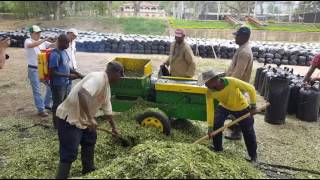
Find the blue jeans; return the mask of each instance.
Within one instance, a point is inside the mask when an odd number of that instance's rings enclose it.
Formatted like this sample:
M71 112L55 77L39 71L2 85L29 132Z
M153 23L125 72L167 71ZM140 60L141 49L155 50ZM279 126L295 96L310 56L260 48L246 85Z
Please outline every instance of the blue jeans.
M254 127L254 120L253 116L249 116L249 117L240 122L239 124L242 131L245 143L248 153L251 158L256 158L257 156L257 145L255 132ZM233 112L235 111L230 111L226 109L221 106L218 106L215 111L215 117L214 130L216 130L222 127L223 127L225 121L230 114L236 116L234 117L238 118L250 112L248 108L245 109L241 111ZM222 151L223 149L222 133L218 133L213 139L213 144L216 151Z
M46 83L46 94L44 100L42 98L41 91L41 87L37 69L29 68L28 69L28 78L29 78L33 93L34 101L36 107L39 113L45 111L45 107L51 107L52 99L52 95L50 87Z

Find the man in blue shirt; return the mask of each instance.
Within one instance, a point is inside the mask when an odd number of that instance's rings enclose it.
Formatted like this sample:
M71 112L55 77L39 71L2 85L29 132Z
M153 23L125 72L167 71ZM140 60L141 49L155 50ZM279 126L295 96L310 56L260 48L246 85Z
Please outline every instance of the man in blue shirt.
M55 129L57 129L57 125L58 119L56 116L56 110L59 105L65 100L68 94L68 91L67 91L69 83L70 83L70 79L79 79L83 76L79 73L70 68L69 64L70 60L67 54L66 50L69 46L69 40L67 36L68 35L62 34L58 37L57 44L57 48L52 51L50 57L49 62L49 66L51 78L51 85L53 105L52 109L53 115L53 122Z

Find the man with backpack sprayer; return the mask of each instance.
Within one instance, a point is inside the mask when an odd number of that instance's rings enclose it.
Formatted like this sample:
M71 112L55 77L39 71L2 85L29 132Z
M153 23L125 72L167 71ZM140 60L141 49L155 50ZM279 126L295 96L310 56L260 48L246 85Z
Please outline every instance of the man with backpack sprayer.
M58 37L57 44L57 48L53 50L52 51L50 55L49 62L49 69L51 80L51 85L53 104L52 108L53 114L53 120L54 128L57 129L57 125L58 119L56 116L56 110L59 105L65 100L68 95L68 87L70 83L70 79L81 79L83 76L79 73L70 68L69 64L70 60L67 54L66 50L69 46L69 40L67 36L68 35L62 34Z
M56 47L56 43L49 43L53 40L50 38L40 39L42 30L41 30L39 26L33 25L33 26L29 28L29 30L31 37L25 40L24 44L25 50L26 48L26 53L28 65L28 78L29 78L33 93L34 101L36 106L38 110L38 115L42 117L47 117L48 115L45 111L45 109L50 110L51 110L51 106L52 98L51 90L48 83L45 83L46 87L46 93L45 98L43 101L41 94L41 89L38 68L38 59L37 61L38 56L41 52L41 50L43 50Z

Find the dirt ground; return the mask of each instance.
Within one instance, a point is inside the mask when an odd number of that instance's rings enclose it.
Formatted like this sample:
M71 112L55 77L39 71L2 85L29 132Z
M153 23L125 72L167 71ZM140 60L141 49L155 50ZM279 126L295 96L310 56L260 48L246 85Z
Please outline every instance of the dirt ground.
M274 164L278 164L296 167L316 170L320 170L320 122L312 123L303 122L298 120L294 117L288 116L284 125L272 125L264 122L264 115L257 115L255 125L258 142L258 148L260 161ZM28 81L27 74L27 66L24 49L13 48L9 48L8 51L10 58L7 62L4 69L0 70L0 117L14 117L22 119L27 119L31 118L35 121L50 121L50 118L45 119L41 119L36 116L36 110L33 101L31 88ZM84 74L94 71L100 71L105 69L106 63L116 57L123 57L146 58L151 59L154 70L156 73L160 65L168 57L163 55L146 55L124 54L87 53L78 52L77 57L80 71ZM197 58L197 73L204 70L211 69L222 71L229 65L230 60L223 60L205 59ZM294 67L296 73L304 74L307 71L308 67ZM254 69L262 65L255 63ZM260 96L259 101L261 106L263 100Z

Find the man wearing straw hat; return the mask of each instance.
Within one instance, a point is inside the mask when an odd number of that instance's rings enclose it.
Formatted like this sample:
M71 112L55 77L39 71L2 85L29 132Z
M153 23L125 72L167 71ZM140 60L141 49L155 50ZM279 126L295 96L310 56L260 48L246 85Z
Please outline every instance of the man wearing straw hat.
M198 85L202 86L205 85L208 89L208 96L210 96L215 100L219 101L219 105L215 108L214 117L214 124L209 119L208 124L208 135L215 130L219 129L223 126L225 121L230 114L238 118L250 112L251 114L255 113L256 109L256 92L254 87L250 84L238 79L231 77L224 77L225 73L216 73L212 71L207 71L202 73L199 77L198 81ZM257 148L256 137L254 129L254 120L253 116L249 116L249 117L240 122L239 124L243 134L248 153L250 158L249 161L256 162L257 156ZM223 151L222 138L222 133L218 133L213 139L213 150L218 152ZM245 97L242 92L247 92L250 97L250 105ZM213 102L213 106L215 105Z
M161 67L162 70L165 66L165 65L170 66L170 74L171 76L182 77L191 78L194 76L196 67L195 68L194 56L193 52L189 44L184 40L185 36L185 31L182 29L177 29L175 32L175 42L171 44L169 58Z

